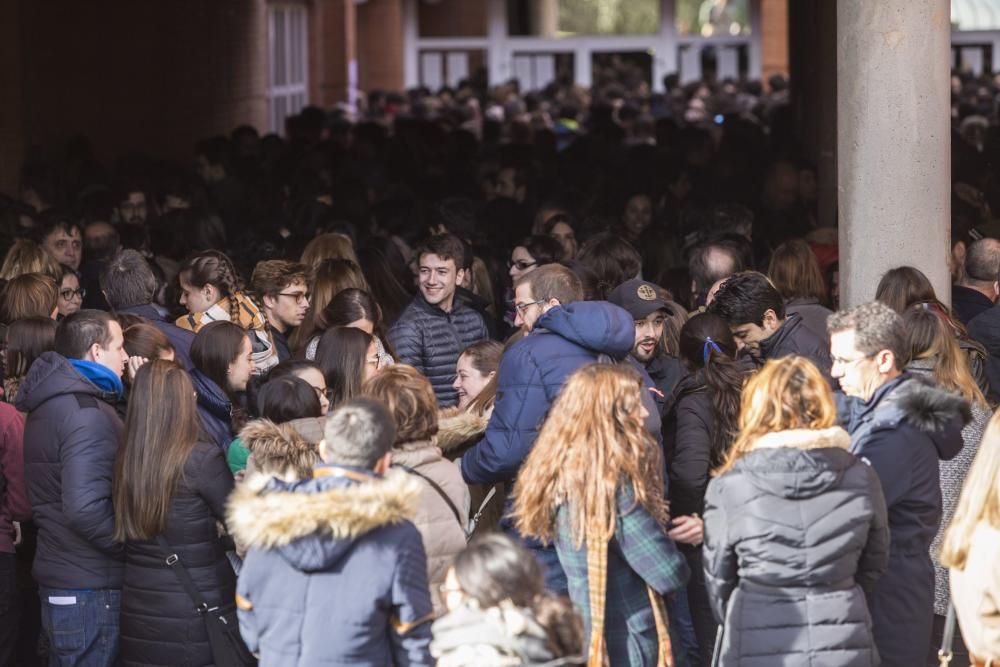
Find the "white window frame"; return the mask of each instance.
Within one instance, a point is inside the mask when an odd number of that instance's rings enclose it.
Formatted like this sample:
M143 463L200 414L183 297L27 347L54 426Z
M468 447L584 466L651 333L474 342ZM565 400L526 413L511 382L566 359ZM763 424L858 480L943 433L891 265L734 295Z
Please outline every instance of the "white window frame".
M268 46L268 85L267 89L269 128L272 133L283 134L286 118L297 113L309 103L309 72L308 68L309 36L308 5L289 3L271 3L267 8Z

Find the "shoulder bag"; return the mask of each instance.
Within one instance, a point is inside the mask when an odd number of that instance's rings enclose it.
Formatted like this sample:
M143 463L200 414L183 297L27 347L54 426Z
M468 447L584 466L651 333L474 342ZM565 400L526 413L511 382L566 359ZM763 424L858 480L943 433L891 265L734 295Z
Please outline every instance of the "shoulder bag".
M217 667L251 667L257 665L257 661L247 648L240 634L235 604L210 607L196 587L189 573L164 537L158 534L156 541L166 555L165 562L174 572L181 585L194 604L196 613L204 619L214 662Z

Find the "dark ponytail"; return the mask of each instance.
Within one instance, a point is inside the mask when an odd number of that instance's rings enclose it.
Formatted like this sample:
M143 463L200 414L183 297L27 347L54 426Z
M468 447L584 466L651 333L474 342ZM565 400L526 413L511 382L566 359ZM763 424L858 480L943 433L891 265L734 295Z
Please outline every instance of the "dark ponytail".
M702 313L691 317L681 329L679 340L680 355L697 380L705 385L712 394L713 418L711 440L711 464L713 468L721 464L738 431L738 419L744 375L736 361L737 347L729 326L721 317L710 313Z

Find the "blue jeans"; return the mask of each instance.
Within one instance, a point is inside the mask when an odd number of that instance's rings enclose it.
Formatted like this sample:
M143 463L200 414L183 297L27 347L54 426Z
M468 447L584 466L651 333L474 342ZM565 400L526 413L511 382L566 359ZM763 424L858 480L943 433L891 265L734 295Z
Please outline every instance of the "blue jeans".
M116 662L119 646L119 622L121 590L65 590L39 587L42 610L42 625L49 641L49 667L112 667Z
M698 667L702 664L699 652L699 646L689 608L686 589L682 589L666 598L669 620L669 628L676 667Z

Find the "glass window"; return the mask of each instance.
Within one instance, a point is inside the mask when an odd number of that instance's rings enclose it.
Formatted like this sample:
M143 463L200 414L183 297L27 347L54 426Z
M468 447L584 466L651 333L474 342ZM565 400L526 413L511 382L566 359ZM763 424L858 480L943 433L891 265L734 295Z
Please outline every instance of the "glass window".
M659 0L507 0L507 9L509 32L511 36L566 37L598 35L650 35L658 33L660 19Z
M751 34L750 13L750 0L676 0L676 8L675 21L678 34L688 36L712 37L717 36L743 36Z
M308 69L307 65L308 51L308 7L301 5L291 5L275 4L268 7L268 47L269 69L268 95L270 103L270 131L279 133L283 131L286 117L298 113L308 102Z

